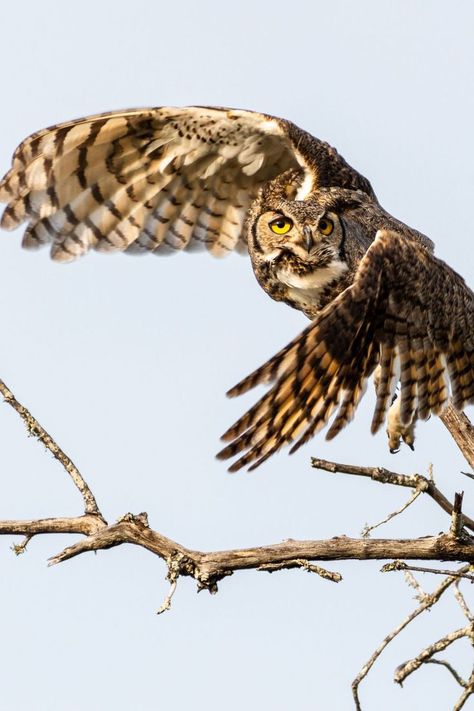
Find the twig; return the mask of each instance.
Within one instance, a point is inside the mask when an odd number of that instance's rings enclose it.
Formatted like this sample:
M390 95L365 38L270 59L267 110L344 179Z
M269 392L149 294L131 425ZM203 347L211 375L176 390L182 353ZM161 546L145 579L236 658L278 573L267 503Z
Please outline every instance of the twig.
M361 707L358 692L359 685L366 676L378 658L391 641L417 617L438 602L443 593L456 581L457 577L451 576L444 579L436 589L431 593L426 595L418 607L414 610L393 630L388 634L370 657L352 683L352 689L354 701L357 711L361 711ZM467 565L457 571L458 574L467 572L471 566Z
M30 535L26 535L24 539L21 543L17 544L14 543L12 546L13 551L17 556L22 554L25 553L28 544L34 536L36 534L28 534Z
M451 515L454 506L428 478L420 474L406 475L399 474L388 470L382 467L370 467L342 464L329 461L317 458L311 458L312 467L333 473L340 473L368 477L380 483L402 486L418 490L425 493L433 499L445 512ZM474 531L474 520L463 514L463 524L472 531Z
M470 624L465 627L457 630L446 635L420 652L415 658L399 666L396 670L394 676L394 681L402 685L406 678L414 672L435 654L445 649L455 641L464 637L472 637L473 633L473 625Z
M157 611L157 615L161 614L171 608L171 601L176 589L178 580L180 573L180 564L183 557L180 553L170 557L167 562L168 570L167 578L170 583L170 590L161 606Z
M296 559L294 560L290 560L284 563L270 563L261 565L256 569L259 571L265 571L271 573L285 569L298 568L302 568L311 573L314 573L325 579L338 583L342 580L342 576L338 572L329 571L319 566L309 563L309 561L304 559Z
M463 707L468 698L474 693L474 671L470 677L466 684L466 686L463 692L453 708L453 711L460 711Z
M390 520L404 512L418 497L422 493L420 489L415 489L412 493L409 499L398 509L394 511L389 514L382 520L375 524L365 526L361 533L362 537L366 538L369 537L372 531L390 521Z
M460 589L459 585L461 580L458 580L455 584L454 594L463 612L466 617L470 622L474 622L474 617L471 612Z
M167 611L171 608L171 601L176 589L177 585L177 580L175 580L171 583L169 592L166 597L164 601L160 607L156 612L157 616Z
M417 566L411 566L400 560L397 560L390 563L386 564L381 568L381 572L404 571L409 571L427 573L442 575L447 576L452 576L460 579L464 578L474 582L474 575L470 574L459 573L448 569L436 569Z
M83 497L86 514L101 515L96 500L87 484L77 468L72 461L63 451L32 415L27 408L20 404L10 390L2 380L0 380L0 392L3 396L6 403L10 405L21 417L25 424L29 435L36 437L53 455L61 464L68 474Z
M423 601L427 594L422 588L420 583L410 571L411 570L405 570L404 575L405 580L409 586L413 588L417 592L416 598L419 602Z
M455 492L455 498L451 515L451 521L449 533L453 537L458 539L461 535L463 524L462 506L463 496L463 492Z
M432 659L425 660L425 664L434 664L442 666L446 668L452 675L460 686L465 687L467 686L467 683L459 674L446 660Z

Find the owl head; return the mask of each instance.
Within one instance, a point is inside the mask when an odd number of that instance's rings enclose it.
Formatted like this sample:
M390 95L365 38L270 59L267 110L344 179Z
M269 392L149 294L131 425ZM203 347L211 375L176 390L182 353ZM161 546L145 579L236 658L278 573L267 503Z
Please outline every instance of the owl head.
M261 285L273 298L287 302L309 314L321 307L321 300L329 286L340 281L352 266L354 246L361 258L371 240L364 229L364 206L368 201L366 195L357 191L338 189L325 189L315 190L303 200L297 200L298 193L293 184L279 180L265 187L252 207L248 228L248 244L254 270ZM372 199L371 210L374 204Z

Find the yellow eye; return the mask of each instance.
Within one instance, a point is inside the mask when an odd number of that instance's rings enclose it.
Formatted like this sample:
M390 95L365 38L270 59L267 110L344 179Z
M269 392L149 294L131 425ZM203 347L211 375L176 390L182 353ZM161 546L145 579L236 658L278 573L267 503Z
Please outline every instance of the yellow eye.
M318 225L318 228L321 233L326 236L330 235L333 232L334 228L334 223L331 219L327 218L321 218Z
M270 222L269 225L271 229L275 234L279 235L283 235L289 232L293 226L293 221L289 218L282 216Z

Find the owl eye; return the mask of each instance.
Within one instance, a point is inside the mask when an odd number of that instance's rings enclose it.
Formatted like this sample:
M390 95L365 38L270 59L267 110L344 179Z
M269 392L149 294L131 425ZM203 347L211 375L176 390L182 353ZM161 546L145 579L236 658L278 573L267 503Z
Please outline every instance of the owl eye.
M271 229L274 233L279 235L283 235L289 232L293 226L293 221L289 218L282 216L270 222L269 225Z
M330 235L333 232L334 228L334 223L331 219L327 218L321 218L318 225L318 228L321 233L326 236Z

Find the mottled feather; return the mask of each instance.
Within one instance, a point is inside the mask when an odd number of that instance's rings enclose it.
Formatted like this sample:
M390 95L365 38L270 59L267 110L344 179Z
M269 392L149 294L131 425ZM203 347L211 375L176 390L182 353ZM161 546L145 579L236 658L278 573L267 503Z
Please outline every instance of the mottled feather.
M395 362L400 361L401 422L408 423L422 415L425 420L431 413L440 414L447 402L449 380L455 406L459 409L474 401L474 296L461 277L417 242L390 231L380 231L361 262L353 283L323 309L312 324L288 346L228 392L232 396L246 391L261 383L276 382L264 396L223 435L223 439L231 442L217 455L222 459L242 455L229 469L234 472L246 465L258 466L265 458L285 444L296 441L293 451L326 425L332 413L340 407L328 434L331 439L351 418L363 392L365 384L379 361L381 368L372 432L376 432L385 418L396 375ZM459 319L452 310L452 298L462 306ZM465 330L465 321L472 325Z
M290 122L254 112L203 107L140 109L102 114L60 124L35 133L21 143L15 152L11 169L0 184L0 201L7 203L1 222L2 228L13 229L27 221L23 246L32 249L50 243L52 259L65 262L71 261L92 249L104 252L126 251L164 254L201 247L215 256L223 256L234 250L246 251L246 239L243 228L250 204L262 186L289 169L298 169L302 183L306 175L312 185L336 185L371 190L368 182L348 165L330 146L310 136Z
M376 371L376 402L371 429L375 433L385 420L398 382L400 390L392 431L388 430L390 447L402 437L412 447L413 433L405 434L417 420L441 413L450 395L458 410L474 400L474 296L459 275L434 256L431 240L392 217L379 205L369 181L348 165L335 149L285 120L255 112L209 107L172 108L168 107L106 113L63 123L32 134L15 151L11 169L0 183L0 201L7 203L0 225L9 230L25 224L23 246L31 250L49 243L53 260L69 262L93 249L102 252L152 253L159 255L203 249L218 257L237 251L249 253L256 278L268 295L304 312L313 321L304 332L230 391L235 396L261 383L274 385L223 436L229 443L218 456L224 458L240 455L230 471L249 465L253 469L286 444L294 450L329 424L327 438L333 438L352 419L371 375ZM277 219L290 226L287 233L276 234L271 226Z

